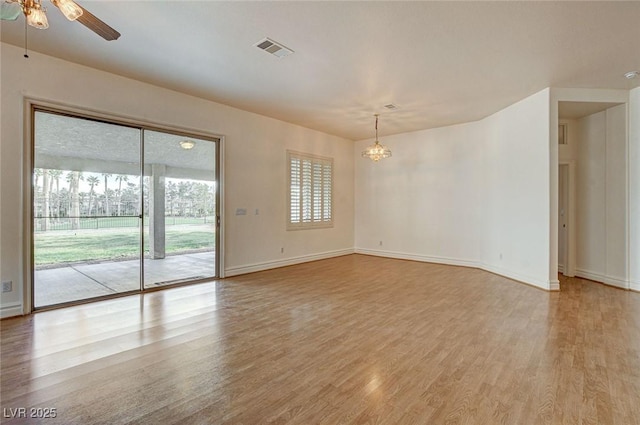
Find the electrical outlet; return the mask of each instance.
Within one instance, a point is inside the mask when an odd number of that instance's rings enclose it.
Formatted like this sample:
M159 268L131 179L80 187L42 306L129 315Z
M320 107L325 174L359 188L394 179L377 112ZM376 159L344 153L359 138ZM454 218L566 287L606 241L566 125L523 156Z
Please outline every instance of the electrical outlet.
M284 253L284 247L281 247L281 253Z
M2 293L11 292L12 290L12 281L3 281L2 284Z
M383 241L381 239L379 242L379 246L382 246L383 245Z

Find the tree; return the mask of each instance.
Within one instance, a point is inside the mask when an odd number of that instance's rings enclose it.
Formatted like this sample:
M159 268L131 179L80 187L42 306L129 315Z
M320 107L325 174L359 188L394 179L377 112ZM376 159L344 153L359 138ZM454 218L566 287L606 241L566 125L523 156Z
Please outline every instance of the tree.
M34 171L34 194L37 195L38 191L38 181L40 176L42 176L43 172L44 171L40 168L35 168Z
M43 200L42 223L42 230L47 231L49 227L50 205L50 195L49 197L50 189L50 185L49 181L50 179L50 175L49 170L42 170L43 182Z
M116 180L118 183L118 188L116 193L117 199L117 215L120 216L122 215L122 183L124 182L128 182L128 176L126 175L118 175L116 176Z
M90 186L88 208L88 215L91 216L92 211L95 192L94 189L95 187L99 182L100 181L98 177L94 175L90 175L86 180Z
M67 175L66 179L69 184L69 191L71 194L71 204L70 208L71 212L71 223L74 230L79 228L80 209L79 192L79 183L83 178L82 173L78 171L70 171Z
M136 184L127 181L127 186L122 192L122 202L124 206L124 215L139 215L139 203L138 188Z
M177 186L178 191L177 195L178 197L178 214L180 217L184 217L186 212L185 209L186 200L189 198L189 193L191 190L190 183L182 181L180 181Z
M59 190L57 202L58 206L58 210L59 214L58 217L69 217L70 199L70 193L67 188L64 187Z
M176 184L172 181L167 182L166 194L167 200L169 204L169 212L170 216L174 216L174 202L176 199L178 193Z
M64 172L61 170L50 170L49 173L52 179L51 184L55 183L56 190L55 194L56 204L53 211L55 217L60 217L60 188L59 184L60 182L60 178Z
M209 189L207 183L195 183L195 198L197 214L198 215L206 218L208 214L207 207L208 195Z
M105 215L107 216L111 216L110 212L109 199L108 182L108 178L112 175L108 173L102 173L102 175L104 179L104 189L105 209Z

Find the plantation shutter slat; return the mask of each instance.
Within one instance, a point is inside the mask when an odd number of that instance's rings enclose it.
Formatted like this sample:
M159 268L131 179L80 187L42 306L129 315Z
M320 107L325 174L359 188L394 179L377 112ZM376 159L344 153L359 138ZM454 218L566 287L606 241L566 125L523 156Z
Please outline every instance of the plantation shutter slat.
M289 210L290 218L290 223L300 223L301 219L301 161L297 158L290 157L289 166L290 164L290 206Z
M312 164L310 160L306 159L302 161L303 166L302 167L302 209L301 207L302 215L302 221L305 223L310 223L312 218L312 173L311 168Z
M322 179L324 199L323 197L323 220L332 220L332 168L331 164L324 164L323 167Z
M328 227L333 226L332 184L332 175L333 159L304 154L291 151L287 151L289 174L288 218L287 229L294 229Z
M322 221L323 186L322 181L322 163L313 163L313 178L312 182L313 198L313 221L315 222Z

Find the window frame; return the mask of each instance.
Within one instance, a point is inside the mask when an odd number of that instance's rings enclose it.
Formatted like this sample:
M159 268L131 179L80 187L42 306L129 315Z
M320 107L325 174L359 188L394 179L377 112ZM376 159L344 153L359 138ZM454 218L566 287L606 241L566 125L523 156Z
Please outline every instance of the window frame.
M334 227L334 158L327 157L290 150L286 150L287 182L286 230L300 230L330 228ZM298 183L298 200L292 198L295 192L293 182L295 178L292 164L293 160L300 160ZM303 167L302 163L306 161L310 162L309 180L310 187L305 190ZM299 221L292 221L292 209L295 208L294 203L299 203ZM327 171L326 166L330 167L328 173L329 180L328 195L326 186ZM320 187L319 192L314 192L319 179ZM317 206L315 200L320 195L320 206ZM305 191L306 193L307 213L305 213ZM303 218L308 213L308 219Z

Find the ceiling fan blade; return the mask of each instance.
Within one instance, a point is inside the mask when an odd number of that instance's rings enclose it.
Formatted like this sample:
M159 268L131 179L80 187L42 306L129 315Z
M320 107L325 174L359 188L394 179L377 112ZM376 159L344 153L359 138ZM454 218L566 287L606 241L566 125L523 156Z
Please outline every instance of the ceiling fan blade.
M121 34L81 6L79 7L83 10L83 14L76 20L106 40L110 41L113 40L117 40Z
M0 10L0 20L8 20L12 21L17 19L22 12L20 5L17 3L12 3L2 2Z

